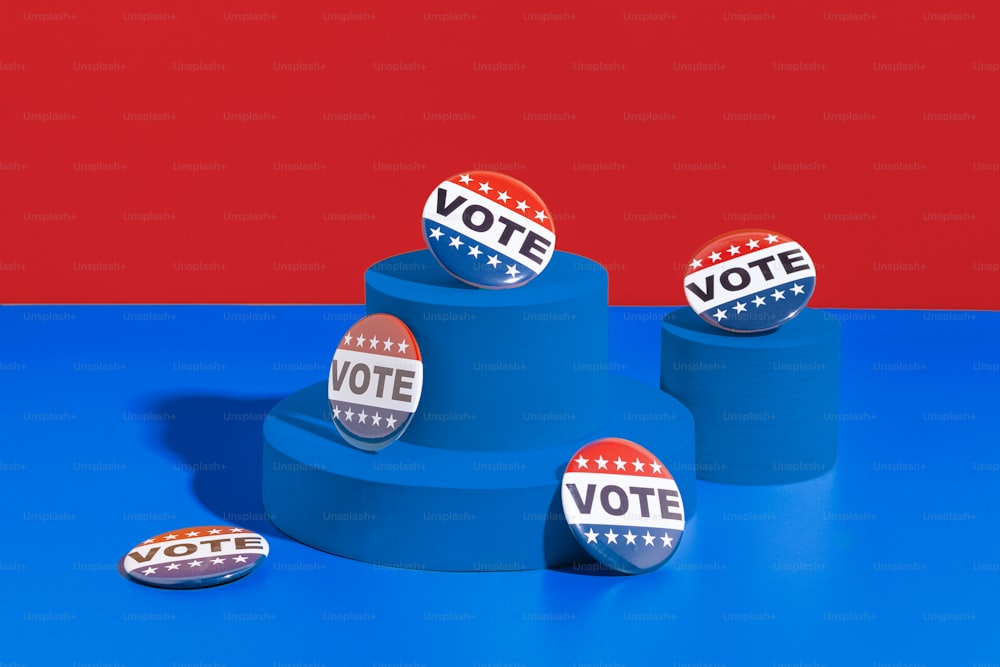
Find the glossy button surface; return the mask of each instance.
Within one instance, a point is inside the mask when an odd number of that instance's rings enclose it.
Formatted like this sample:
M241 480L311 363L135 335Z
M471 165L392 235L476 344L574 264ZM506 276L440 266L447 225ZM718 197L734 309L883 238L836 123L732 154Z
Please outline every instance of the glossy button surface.
M802 246L786 236L768 230L745 229L726 233L713 239L700 248L690 260L684 278L684 291L690 306L701 318L714 326L728 331L745 333L760 332L773 329L790 320L804 309L813 292L816 278L815 264Z
M457 279L474 286L491 289L513 288L526 284L546 268L555 250L555 230L549 209L533 190L517 179L496 172L471 171L455 175L439 184L428 197L423 212L423 232L429 249L444 269Z
M568 464L562 478L561 493L563 511L572 532L584 549L599 562L617 571L634 574L657 569L673 555L681 539L685 525L683 502L675 480L659 459L636 443L621 438L604 438L583 446Z
M398 317L378 312L363 318L354 324L342 338L333 356L328 379L328 395L333 422L342 437L355 447L369 451L381 449L399 438L411 421L419 403L423 379L422 361L418 345L409 328Z
M269 545L262 535L245 529L228 526L199 526L180 529L157 535L141 542L122 558L121 567L128 577L143 584L166 588L201 588L227 583L250 573L265 560L269 552Z

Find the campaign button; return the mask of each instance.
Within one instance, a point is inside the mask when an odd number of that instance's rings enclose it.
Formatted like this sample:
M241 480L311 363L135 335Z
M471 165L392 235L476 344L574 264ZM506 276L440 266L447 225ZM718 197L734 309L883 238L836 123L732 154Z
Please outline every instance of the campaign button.
M687 267L684 278L684 291L690 306L702 319L718 328L739 333L761 332L773 329L792 319L804 309L814 290L816 278L815 264L802 246L786 236L768 230L744 229L723 234L710 241L696 252Z
M569 463L562 477L561 496L564 515L575 537L587 552L599 562L617 571L632 574L647 572L658 568L673 555L681 539L685 525L683 502L677 485L669 471L658 458L636 443L621 438L603 438L588 444L579 450Z
M555 245L555 230L549 209L534 191L522 182L504 174L486 171L469 171L454 176L440 183L429 196L423 211L423 232L430 251L445 270L459 280L474 286L491 289L504 289L524 285L543 271L553 256Z
M411 421L419 403L422 386L422 364L420 351L412 332L400 319L388 314L378 313L363 318L351 326L340 342L333 356L328 379L328 396L334 425L348 444L370 452L382 449L400 437Z
M249 574L265 560L269 552L269 545L262 535L245 529L226 526L198 526L164 533L148 539L135 546L122 560L121 567L128 577L143 584L165 588L202 588L227 583Z

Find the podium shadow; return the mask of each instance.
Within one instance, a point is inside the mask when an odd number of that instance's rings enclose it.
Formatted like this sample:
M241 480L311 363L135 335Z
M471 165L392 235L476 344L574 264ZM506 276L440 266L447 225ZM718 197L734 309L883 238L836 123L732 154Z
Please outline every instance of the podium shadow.
M189 473L193 492L200 503L224 523L246 528L273 538L289 539L269 521L262 500L262 472L263 424L268 413L283 397L239 397L209 394L152 397L149 408L155 412L172 415L174 419L161 421L157 442L165 451L182 460L174 466Z

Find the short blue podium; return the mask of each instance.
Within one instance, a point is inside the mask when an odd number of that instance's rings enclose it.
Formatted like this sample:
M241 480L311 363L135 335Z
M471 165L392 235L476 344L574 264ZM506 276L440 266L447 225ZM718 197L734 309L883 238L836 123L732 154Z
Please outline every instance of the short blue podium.
M695 419L697 439L697 476L705 480L745 484L768 484L801 481L823 474L835 465L837 450L840 349L840 321L822 311L805 308L797 317L778 328L759 333L732 333L709 325L687 307L668 313L662 324L661 387L691 410Z

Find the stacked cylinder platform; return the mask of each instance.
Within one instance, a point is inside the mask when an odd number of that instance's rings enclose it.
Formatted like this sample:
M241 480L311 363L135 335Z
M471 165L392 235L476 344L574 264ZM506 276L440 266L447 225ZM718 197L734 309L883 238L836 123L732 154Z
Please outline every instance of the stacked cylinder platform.
M639 442L673 472L689 516L695 511L695 432L693 416L680 401L656 387L608 373L607 271L591 259L556 251L544 273L517 289L483 290L455 281L426 250L397 255L371 266L365 274L366 312L391 314L407 325L421 349L424 383L417 410L401 439L376 452L363 451L343 441L332 422L326 382L309 386L281 401L264 423L263 493L266 510L276 526L293 538L324 551L367 562L419 569L458 571L518 570L565 566L590 559L571 532L560 505L560 480L570 458L585 443L608 436ZM635 420L636 413L657 417Z

